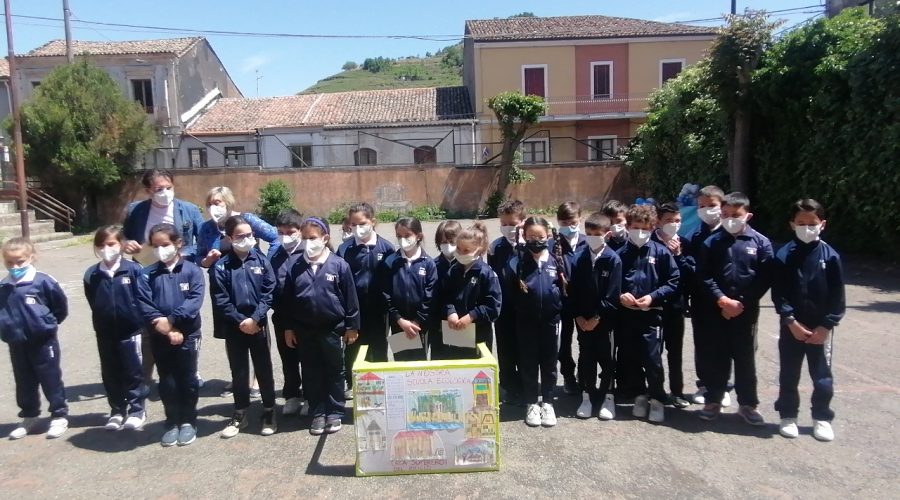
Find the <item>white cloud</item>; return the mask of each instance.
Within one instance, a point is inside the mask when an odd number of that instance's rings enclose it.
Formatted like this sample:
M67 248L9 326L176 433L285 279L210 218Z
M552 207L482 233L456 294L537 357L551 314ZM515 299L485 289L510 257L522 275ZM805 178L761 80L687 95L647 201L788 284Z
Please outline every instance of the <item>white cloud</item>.
M242 73L250 73L268 64L274 60L274 56L272 54L258 53L245 58L239 63L239 71Z

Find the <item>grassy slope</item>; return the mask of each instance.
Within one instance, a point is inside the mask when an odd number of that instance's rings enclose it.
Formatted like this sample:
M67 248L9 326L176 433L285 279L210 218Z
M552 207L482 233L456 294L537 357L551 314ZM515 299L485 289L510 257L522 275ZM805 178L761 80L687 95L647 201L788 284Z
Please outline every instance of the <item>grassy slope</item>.
M459 71L455 68L450 68L442 64L440 56L431 58L412 58L398 61L387 70L377 73L373 73L360 69L341 72L321 80L300 94L340 92L347 91L407 88L458 86L463 84ZM411 73L417 75L419 79L413 79L407 78ZM407 76L406 81L400 78L405 75Z

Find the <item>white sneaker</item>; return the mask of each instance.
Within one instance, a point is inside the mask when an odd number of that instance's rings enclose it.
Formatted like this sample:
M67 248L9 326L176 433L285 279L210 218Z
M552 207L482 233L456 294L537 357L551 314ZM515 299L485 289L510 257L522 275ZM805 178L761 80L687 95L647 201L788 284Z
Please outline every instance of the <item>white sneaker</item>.
M38 417L25 417L22 421L7 437L11 440L17 440L23 438L28 434L32 432L36 426L38 422Z
M650 407L648 421L655 423L662 423L665 419L665 407L664 403L655 399L651 399L649 405Z
M127 430L138 430L142 428L146 421L146 412L142 412L139 414L131 415L125 420L124 427Z
M700 405L705 405L705 401L706 387L698 387L698 390L693 394L692 399L693 403Z
M47 439L53 439L58 438L64 434L68 428L68 421L65 417L61 417L52 419L47 433Z
M834 440L834 433L831 424L827 421L815 420L814 423L813 435L817 440L825 442L829 442Z
M782 418L779 427L779 432L783 437L792 439L799 437L799 431L796 418Z
M605 397L604 401L598 414L598 418L601 420L614 420L616 413L615 400L614 395L608 393Z
M303 405L303 399L298 397L293 397L288 399L287 399L283 407L283 415L290 415L298 413Z
M732 402L732 399L729 391L725 391L727 392L724 392L722 400L721 405L723 408L731 406Z
M117 431L121 429L123 425L124 419L122 415L116 415L111 415L108 420L104 427L105 430L110 431Z
M537 404L529 404L527 408L525 422L529 426L536 427L541 425L541 410Z
M541 425L545 427L554 427L557 423L557 418L552 404L548 403L543 403L541 407Z
M245 411L240 412L236 411L231 418L224 429L221 431L220 436L224 439L232 438L240 433L241 429L246 428L249 422Z
M576 415L580 418L589 418L592 413L592 404L588 393L583 393L583 399L581 404L576 411Z
M635 398L632 412L633 416L639 418L643 418L647 417L649 409L649 399L647 395L640 395Z

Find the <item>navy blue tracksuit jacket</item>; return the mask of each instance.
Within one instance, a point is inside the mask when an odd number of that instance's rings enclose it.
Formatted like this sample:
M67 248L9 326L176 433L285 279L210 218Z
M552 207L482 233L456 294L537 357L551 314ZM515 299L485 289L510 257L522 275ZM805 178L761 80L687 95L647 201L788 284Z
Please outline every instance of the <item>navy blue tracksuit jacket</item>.
M291 254L281 245L273 255L270 262L272 267L275 279L275 285L273 291L273 298L272 305L273 313L272 317L273 325L277 331L282 331L286 329L285 323L290 307L282 307L283 303L283 291L285 283L290 273L291 269L298 259L303 258L303 253L302 249L297 249Z
M793 316L796 320L811 329L821 326L831 330L838 325L845 312L845 297L841 259L837 252L824 241L817 241L807 244L794 239L779 250L775 258L775 269L772 287L772 298L778 314L783 319Z
M333 331L360 330L360 308L352 273L349 264L332 253L314 273L310 263L303 257L297 259L286 279L282 291L283 303L290 316L286 318L287 326L292 330Z
M477 259L467 268L458 262L454 262L445 278L441 294L444 310L441 318L445 319L452 314L457 314L460 318L469 313L476 327L476 341L488 343L488 348L492 348L492 323L499 318L502 298L502 292L498 277L488 264L481 259Z
M401 318L414 321L425 330L430 326L432 316L435 312L434 308L437 277L437 269L434 261L422 250L421 255L416 259L409 261L399 252L395 252L384 261L379 275L379 283L378 288L382 294L386 307L392 331L399 331L397 323Z
M345 260L349 265L355 285L361 309L364 311L363 315L369 311L379 312L382 307L381 296L377 292L376 274L379 264L392 254L395 250L392 244L380 236L377 236L375 244L371 246L364 244L357 244L356 239L350 239L341 244L337 251L337 256ZM370 287L374 293L370 294ZM364 317L362 321L369 321Z
M59 323L65 320L68 315L68 304L66 296L57 282L47 274L35 270L31 281L26 277L15 283L6 277L0 283L0 340L10 344L33 342L39 343L56 335Z
M243 334L238 329L238 325L246 319L251 318L260 326L267 324L267 315L272 304L275 285L275 277L270 263L258 249L254 248L242 261L232 250L217 262L214 267L212 287L216 306L224 313L226 326L230 333Z
M606 245L595 262L590 249L585 247L574 255L570 281L569 298L572 305L573 316L588 318L601 317L600 326L604 329L612 329L614 320L618 313L620 306L622 264L618 254Z
M704 296L700 300L711 301L713 305L723 296L740 301L744 307L744 312L734 320L756 323L759 313L759 301L771 286L773 258L773 249L769 239L748 225L744 232L735 236L723 230L714 232L702 245L697 265L699 275L704 284Z
M122 258L112 277L98 263L88 268L84 276L84 285L85 295L91 308L94 328L99 337L122 340L130 338L140 333L146 324L140 312L138 302L139 290L142 277L142 266L136 262Z
M140 288L139 303L145 322L150 323L156 318L167 317L173 328L188 336L201 330L201 319L200 310L202 306L205 283L202 269L191 262L180 259L171 272L164 263L158 262L144 268L142 284Z
M622 262L623 276L621 293L630 293L637 299L649 294L652 299L651 308L661 308L675 299L679 289L680 272L670 251L664 246L652 240L640 248L629 242L617 252Z

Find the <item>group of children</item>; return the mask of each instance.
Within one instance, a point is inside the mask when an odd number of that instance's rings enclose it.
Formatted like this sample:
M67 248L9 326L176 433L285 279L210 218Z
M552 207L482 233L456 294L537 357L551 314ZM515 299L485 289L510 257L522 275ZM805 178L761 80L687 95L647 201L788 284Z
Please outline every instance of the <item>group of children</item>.
M223 236L228 248L209 270L213 306L224 322L222 333L231 370L235 409L221 436L233 437L249 424L251 364L262 396L262 435L277 432L270 337L274 332L285 371L285 399L295 413L305 395L313 435L338 432L352 389L352 368L361 345L367 345L367 361L388 360L388 335L404 335L418 347L394 353L394 360L455 359L477 357L477 352L448 337L474 329L476 341L492 348L496 336L502 402L526 406L524 423L536 427L557 425L552 399L560 365L565 393L583 395L577 416L615 419L617 401L634 399L633 416L663 423L666 403L683 408L692 401L704 404L699 418L716 420L726 402L733 363L739 415L751 425L764 424L758 407L755 355L759 303L769 288L781 321L779 410L782 436L797 437L798 384L804 356L815 384L812 400L815 438L833 440L829 338L845 312L840 256L818 236L825 227L824 208L812 199L800 200L791 207L790 222L796 237L774 254L770 241L747 224L753 216L746 196L707 186L696 197L701 227L690 236L680 236L681 216L677 203L625 205L613 200L585 218L574 201L560 204L555 222L528 213L522 201L507 201L498 208L502 235L491 242L481 221L464 228L456 221L442 221L435 234L436 258L426 255L421 221L407 216L394 223L397 248L377 231L374 209L365 202L349 207L339 248L334 250L328 222L287 209L274 221L281 240L271 259L259 251L249 222L239 214L224 221ZM144 268L123 256L123 230L112 225L97 230L93 246L100 261L86 272L83 286L93 313L103 380L111 409L106 429L140 429L146 420L140 346L141 331L150 333L166 420L162 446L189 445L196 437L198 389L196 374L205 283L201 268L180 256L181 236L172 225L161 223L150 228L148 241L158 262ZM34 246L16 237L1 248L9 276L0 281L0 336L10 347L22 422L9 436L18 440L34 429L39 412L39 385L49 401L52 417L48 438L65 433L67 408L61 375L57 326L67 315L66 297L54 279L34 269ZM683 393L682 354L685 316L692 320L698 391L691 399ZM668 351L669 393L665 388L662 349ZM572 354L572 337L579 343L577 365Z

